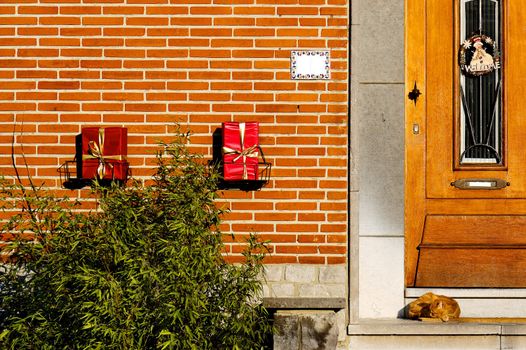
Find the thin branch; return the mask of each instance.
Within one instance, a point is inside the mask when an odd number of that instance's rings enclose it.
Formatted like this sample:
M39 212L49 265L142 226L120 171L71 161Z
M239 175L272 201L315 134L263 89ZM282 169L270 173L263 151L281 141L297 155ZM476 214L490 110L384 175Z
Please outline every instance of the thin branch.
M32 207L30 202L28 198L27 192L22 182L21 177L16 164L15 151L16 121L13 126L12 140L11 145L11 157L12 165L14 169L16 177L20 185L21 190L23 195L23 200L27 207L27 210L31 217L34 222L39 222L39 221L35 213L35 211ZM22 147L22 155L25 165L27 172L27 176L29 180L31 188L37 197L39 196L33 182L31 176L29 172L28 164Z

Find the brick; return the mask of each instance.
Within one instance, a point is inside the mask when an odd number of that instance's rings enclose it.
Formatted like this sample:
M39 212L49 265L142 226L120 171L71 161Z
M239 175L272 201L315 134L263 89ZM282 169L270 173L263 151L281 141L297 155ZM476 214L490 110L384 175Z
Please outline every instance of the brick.
M78 71L60 71L59 74L59 79L100 79L100 72L96 71L84 70L85 71L80 70Z
M103 30L104 36L142 36L145 34L146 30L143 28L126 28L122 27L120 28L104 28Z
M297 239L298 243L325 243L326 239L326 235L314 234L300 234Z
M187 99L187 95L183 93L163 92L156 93L152 92L153 93L147 93L146 96L146 100L151 101L184 101Z
M169 23L169 19L167 18L153 17L146 16L148 17L130 17L126 18L126 24L130 26L167 26Z
M6 17L8 16L4 17L0 17L0 25L36 25L38 21L37 17L24 17L12 16Z
M240 94L242 93L237 93L232 95L232 101L272 101L274 97L272 94L252 93L246 93Z
M0 110L3 111L31 111L35 110L36 104L32 103L7 103L3 102L5 103L0 103Z
M279 232L317 232L318 230L318 225L316 224L297 224L290 223L286 224L280 224L276 225L276 230Z
M288 69L290 66L289 62L285 61L257 61L255 62L254 63L254 68L259 69L267 69L267 70L271 69L275 70L282 69Z
M60 52L61 56L72 57L101 57L102 55L102 49L87 49L83 48L67 49L64 48L60 50Z
M105 92L103 93L102 94L102 100L117 101L142 101L144 97L143 93L139 93L119 92Z
M126 46L133 47L163 47L167 45L167 43L166 39L165 39L144 38L146 39L126 39L126 43L125 41Z
M32 38L1 38L0 36L0 46L11 46L15 47L22 46L32 46L36 45L36 39Z
M183 6L177 7L179 6L150 6L146 7L146 14L157 15L184 15L188 14L188 7Z
M192 71L190 72L189 73L189 78L193 80L205 79L208 80L227 80L231 77L229 72L215 71L216 72L208 71Z
M282 82L258 82L254 83L254 89L257 90L268 90L272 91L277 90L294 90L296 86L296 84L294 83Z
M190 60L168 60L170 61L166 61L166 67L169 68L208 68L208 62L204 60L200 61L196 60L188 61Z
M245 71L241 72L233 72L232 75L232 79L237 80L272 80L274 77L274 73L272 72L256 71Z
M56 6L19 6L18 9L18 14L58 14L58 7Z
M16 74L16 78L19 79L43 79L41 78L49 79L53 79L57 78L57 73L56 71L34 70L24 70L22 71L17 71Z
M275 48L292 47L297 47L297 40L295 39L256 39L255 42L255 46L258 47L271 47Z
M214 20L214 25L217 26L254 26L256 21L254 18L237 16L231 16L229 17L215 17Z
M343 16L347 15L347 9L344 7L323 7L321 8L320 9L320 15Z
M223 61L216 61L210 62L210 68L213 69L223 68L230 69L250 69L252 65L251 62L241 61L234 61L227 60Z
M318 247L316 246L299 245L289 246L285 245L281 245L276 247L275 252L278 254L293 254L297 255L302 254L314 254L318 253Z
M144 13L144 7L140 6L109 6L103 8L103 12L101 12L105 15L113 15L117 14L130 15L143 15Z
M86 26L95 25L120 25L124 24L124 18L122 17L110 17L106 16L102 17L94 17L86 16L82 18L82 24Z
M29 49L18 49L17 52L19 57L58 57L59 55L59 50L57 49L46 49L36 48L33 48Z
M190 14L193 15L228 15L232 14L232 8L228 6L214 6L208 7L204 6L202 7L191 7L190 10Z
M118 81L84 81L80 84L82 89L91 90L117 90L122 88L122 82Z
M141 79L144 77L144 73L141 71L134 71L124 70L122 71L103 71L102 74L102 79L111 79L124 80Z
M275 113L293 113L297 111L299 106L295 105L273 104L259 104L257 105L256 106L256 112L261 113L261 112L266 113L270 112Z
M123 46L124 44L124 39L116 38L83 38L82 41L82 46L93 47L109 46L113 47L118 46Z
M34 89L36 85L36 82L32 81L1 81L0 79L0 85L3 89L8 90L25 90Z
M80 39L74 38L43 38L39 40L39 45L42 46L54 46L52 47L61 46L80 46ZM55 50L57 55L59 50Z
M327 25L327 19L323 18L300 18L299 21L299 25L302 27L312 26L323 27Z
M347 241L347 235L345 234L332 234L327 236L327 242L330 243L346 243Z
M12 92L0 92L0 100L14 100L15 96L16 95Z
M42 27L31 28L19 27L17 30L18 35L25 36L44 36L55 35L55 37L58 33L58 29L56 28ZM13 33L10 35L14 35L14 29L13 27ZM8 28L3 28L6 29L10 29Z
M187 26L208 26L212 24L212 19L209 17L200 17L193 16L189 17L174 17L170 18L170 25Z
M124 82L124 88L127 90L153 90L151 89L158 90L164 89L166 88L166 84L165 82L157 81L133 81L129 82Z
M251 90L252 88L252 83L250 82L211 82L211 89L214 90Z
M96 92L63 92L59 93L59 100L74 101L89 101L100 100L100 93Z
M285 101L310 102L317 102L319 99L319 95L314 93L312 94L304 93L300 94L296 93L287 93L283 94L277 94L276 97L276 101Z
M38 62L38 66L41 68L78 68L79 66L79 61L77 60L54 59L50 60L44 60L40 59Z
M170 37L177 36L175 37L184 36L188 36L190 31L186 28L148 28L147 32L148 36L163 36Z
M317 209L317 204L314 202L297 202L293 203L283 202L279 202L277 203L276 204L276 210L286 210L299 211L312 210L310 211ZM295 186L296 188L301 187L311 187L314 185L311 183L309 184L305 184L302 186ZM289 187L295 188L292 186L294 181L290 182ZM280 185L279 182L278 185ZM287 183L284 184L287 185ZM280 180L283 181L285 180Z
M184 104L180 103L182 104L169 104L168 106L168 110L172 112L206 112L210 111L210 106L207 104L189 104L191 103Z
M255 15L253 16L262 15L274 15L276 12L274 7L268 7L250 6L248 7L240 6L234 8L234 14L237 15Z
M181 79L185 79L186 77L186 72L174 71L148 71L145 73L146 79L172 80Z
M80 105L77 103L39 103L38 106L38 110L41 111L80 111Z
M276 30L273 28L236 28L238 29L234 29L234 36L237 37L239 36L244 37L253 37L268 36L272 37L275 36Z
M17 9L13 6L0 6L0 14L4 15L7 14L15 14L16 10Z
M254 43L252 39L212 39L211 42L211 47L253 47Z
M81 84L77 81L42 81L38 82L38 88L41 89L55 89L59 90L72 89L79 89L80 85Z
M166 110L166 104L152 103L135 103L137 104L126 103L125 107L125 111L132 112L165 112Z
M318 7L278 7L277 10L277 14L281 16L285 16L290 15L288 16L309 15L318 15ZM319 13L323 14L325 14L321 12L321 8Z
M0 59L0 66L4 68L35 68L37 63L36 64L37 60L7 59Z
M255 50L246 49L244 50L232 50L232 57L239 58L273 58L274 56L274 51L270 50L263 50L259 49Z
M143 123L145 118L144 119L144 115L140 114L126 114L120 113L118 114L105 114L103 118L103 122L106 123L127 123L136 122ZM128 143L130 144L132 143L131 138L132 137L128 137ZM141 143L144 142L144 140L143 142L141 137ZM129 159L130 163L133 160ZM131 165L137 165L135 163ZM142 165L142 161L141 164L139 165Z
M158 60L125 60L123 64L124 69L125 68L141 68L145 69L152 68L164 68L164 61Z
M101 14L101 7L99 6L61 6L60 9L60 14L69 14L82 15L86 15Z
M178 49L159 49L153 50L151 49L147 51L147 57L160 57L164 58L169 57L188 57L188 50Z

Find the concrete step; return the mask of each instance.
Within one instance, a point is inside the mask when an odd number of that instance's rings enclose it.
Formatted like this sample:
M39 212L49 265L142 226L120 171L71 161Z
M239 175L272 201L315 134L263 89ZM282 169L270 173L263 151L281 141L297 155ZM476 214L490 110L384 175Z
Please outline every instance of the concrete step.
M443 350L517 350L526 350L526 325L522 324L497 323L491 324L461 323L428 323L396 319L394 320L361 320L357 323L349 325L348 329L349 339L349 350Z

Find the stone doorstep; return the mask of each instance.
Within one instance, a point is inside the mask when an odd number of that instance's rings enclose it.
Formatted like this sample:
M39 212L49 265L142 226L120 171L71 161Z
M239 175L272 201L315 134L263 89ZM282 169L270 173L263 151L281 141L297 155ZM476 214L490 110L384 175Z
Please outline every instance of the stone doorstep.
M494 323L464 323L456 322L430 323L410 320L398 319L365 319L349 325L347 329L349 336L420 336L424 335L433 336L486 336L490 335L503 336L526 336L526 324Z

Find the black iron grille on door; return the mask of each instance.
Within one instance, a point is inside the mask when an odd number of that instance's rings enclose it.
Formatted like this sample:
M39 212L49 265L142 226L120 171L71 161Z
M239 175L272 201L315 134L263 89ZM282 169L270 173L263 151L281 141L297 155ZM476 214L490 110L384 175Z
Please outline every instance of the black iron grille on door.
M502 164L502 136L503 132L502 111L502 69L496 69L485 75L475 76L460 74L460 83L461 106L460 117L460 164ZM498 48L502 47L501 12L501 0L460 0L460 37L461 41L478 34L488 38L492 38Z

